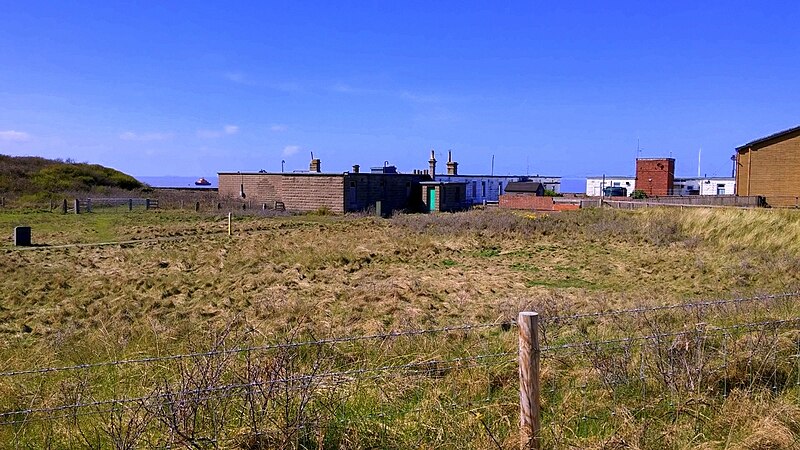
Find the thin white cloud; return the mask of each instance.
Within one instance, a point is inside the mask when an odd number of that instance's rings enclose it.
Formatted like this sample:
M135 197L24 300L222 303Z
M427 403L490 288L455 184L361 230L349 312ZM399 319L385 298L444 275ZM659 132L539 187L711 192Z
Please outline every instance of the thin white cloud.
M301 147L296 145L287 145L289 146L285 146L282 152L282 155L286 157L291 156L297 153L301 150Z
M282 132L287 130L288 126L284 124L273 124L270 126L270 130L274 132Z
M170 133L137 133L128 131L120 134L119 138L123 140L130 141L162 141L171 139L174 135Z
M212 130L202 129L197 131L197 137L204 139L211 139L218 138L222 137L226 135L233 135L238 133L240 129L238 125L226 125L220 130Z
M300 84L296 82L276 82L272 83L268 83L265 85L267 88L287 93L293 93L304 92L304 87Z
M30 136L28 133L19 131L11 130L4 131L0 131L0 141L19 142L24 142L29 140Z
M374 95L388 97L392 97L418 104L433 104L442 102L443 98L438 95L424 94L406 90L399 91L356 87L340 82L332 85L328 88L333 92L341 94L360 95Z
M246 78L244 74L240 72L228 72L224 74L225 78L232 82L242 84L246 84L247 82Z

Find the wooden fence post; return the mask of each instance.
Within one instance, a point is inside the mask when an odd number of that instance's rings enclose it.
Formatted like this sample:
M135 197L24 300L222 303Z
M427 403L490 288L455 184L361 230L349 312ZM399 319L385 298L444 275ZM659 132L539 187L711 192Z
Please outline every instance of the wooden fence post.
M76 198L75 200L74 198L74 210L75 214L80 214L80 200Z
M62 214L67 214L68 208L68 206L67 199L64 199L62 203L61 210Z
M200 201L196 202L195 207L195 212L199 212L200 208L200 202L198 202Z
M520 312L518 317L519 337L519 363L520 385L520 450L541 450L540 400L540 349L538 331L538 312Z
M133 201L132 199L128 199L128 206L129 212L133 210Z
M86 211L90 213L92 212L92 203L90 198L87 198L86 203Z
M232 214L230 211L228 214L228 236L231 236L232 234Z
M145 200L145 209L148 210L150 209L150 200L151 199L147 198Z

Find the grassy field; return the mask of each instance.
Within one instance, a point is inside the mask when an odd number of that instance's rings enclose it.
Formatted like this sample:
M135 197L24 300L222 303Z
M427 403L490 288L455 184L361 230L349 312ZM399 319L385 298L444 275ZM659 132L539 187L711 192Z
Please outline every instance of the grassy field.
M71 215L17 211L0 213L0 227L10 235L0 246L0 357L5 371L150 357L414 329L511 322L521 310L540 310L542 317L795 291L800 277L800 214L787 210L653 209L640 211L586 210L547 216L488 211L440 215L401 215L389 220L336 216L237 217L229 238L225 216L174 211ZM81 370L0 376L0 412L95 402L79 416L71 409L5 417L0 434L4 446L69 448L182 446L193 448L516 448L517 431L516 329L499 326L412 336L209 355ZM681 353L675 338L544 355L545 441L550 448L795 448L800 426L796 325L751 333L739 329L701 339L690 333ZM791 299L748 307L661 313L632 318L609 317L547 325L548 343L560 343L696 330L698 323L713 326L797 318L798 308ZM16 225L31 225L36 249L12 249L10 231ZM274 390L251 392L265 379L284 379ZM163 401L192 394L190 407ZM101 403L105 399L140 399L126 404ZM127 243L108 245L72 245L114 241ZM248 395L230 393L245 384Z

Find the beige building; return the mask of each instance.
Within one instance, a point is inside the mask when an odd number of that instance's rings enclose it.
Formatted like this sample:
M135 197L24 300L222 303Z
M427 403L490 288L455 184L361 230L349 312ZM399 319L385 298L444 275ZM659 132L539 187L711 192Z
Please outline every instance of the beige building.
M769 206L778 207L797 207L800 199L800 126L758 139L736 148L736 194L740 196L763 196Z

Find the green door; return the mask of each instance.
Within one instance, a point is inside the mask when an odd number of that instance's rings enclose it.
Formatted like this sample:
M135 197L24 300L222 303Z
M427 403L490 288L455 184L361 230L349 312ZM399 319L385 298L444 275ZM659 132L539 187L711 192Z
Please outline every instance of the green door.
M429 210L432 211L436 211L436 189L434 188L428 188L429 206Z

